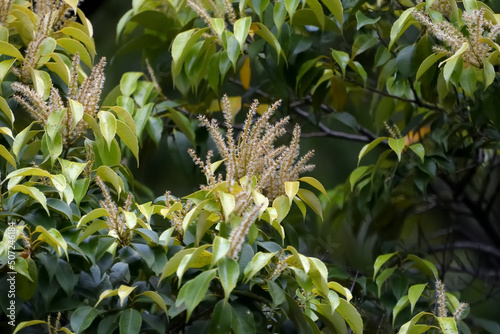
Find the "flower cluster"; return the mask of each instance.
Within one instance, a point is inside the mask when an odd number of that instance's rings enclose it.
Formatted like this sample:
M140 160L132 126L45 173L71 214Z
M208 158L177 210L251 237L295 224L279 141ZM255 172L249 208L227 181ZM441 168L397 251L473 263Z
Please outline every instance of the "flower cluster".
M223 9L214 2L214 0L207 0L208 4L210 8L213 12L214 17L223 18L227 15L227 17L231 25L235 23L237 18L233 7L230 1L226 0L222 1ZM195 11L200 18L210 27L213 36L218 36L216 30L212 24L211 17L208 10L201 1L197 1L191 0L187 0L186 3L191 9Z
M128 227L127 227L125 218L118 208L117 204L113 201L111 197L108 189L102 180L97 175L95 180L102 192L104 199L99 202L102 208L106 209L108 212L107 220L109 229L111 234L115 236L119 241L122 246L130 244L130 235ZM133 195L129 194L126 201L124 205L121 209L125 212L129 212L132 202L132 196Z
M172 226L174 226L179 236L183 237L182 236L184 233L183 226L183 222L184 218L191 209L192 207L192 201L187 201L184 205L177 199L173 198L168 190L165 195L165 202L166 208L169 212L169 216ZM180 209L175 210L174 206L178 206Z
M13 83L12 86L16 93L13 97L19 104L23 106L34 119L41 122L45 127L51 114L66 108L67 110L62 121L62 138L64 147L69 147L88 131L88 124L83 120L81 112L76 110L72 110L70 102L66 106L57 89L52 86L49 100L45 101L38 93L27 85L19 83ZM78 84L79 60L78 52L73 59L70 80L68 87L68 98L76 102L81 106L83 113L95 118L98 110L98 104L103 87L105 78L104 73L104 67L106 63L106 59L102 58L98 64L94 66L90 74L83 82L80 87Z
M293 135L289 145L275 146L275 141L286 133L285 125L289 122L289 117L285 117L274 124L270 124L270 119L282 101L275 102L261 117L254 121L254 117L259 103L255 100L251 106L238 139L235 142L231 113L231 107L228 97L224 96L222 100L224 120L227 131L224 137L220 130L216 120L209 121L205 116L199 118L209 130L223 159L226 170L226 179L231 187L242 180L246 180L246 184L250 184L254 177L258 179L253 189L263 194L271 201L281 195L285 194L285 182L297 180L300 174L312 170L315 165L307 164L308 160L313 156L314 152L310 151L299 159L300 126L296 125L293 131ZM210 163L210 157L214 154L210 151L207 160L204 165L191 149L190 153L194 160L202 169L207 178L209 188L213 188L221 180L220 176L216 178Z
M484 59L490 54L491 48L485 41L486 38L493 42L500 33L500 25L495 25L484 18L484 9L474 10L470 13L465 11L462 16L463 20L467 29L467 34L465 35L448 21L443 19L441 22L434 22L423 11L416 11L412 14L420 23L428 29L433 36L444 43L447 48L437 46L434 50L450 55L455 54L465 43L469 48L461 55L465 63L479 68L483 67Z

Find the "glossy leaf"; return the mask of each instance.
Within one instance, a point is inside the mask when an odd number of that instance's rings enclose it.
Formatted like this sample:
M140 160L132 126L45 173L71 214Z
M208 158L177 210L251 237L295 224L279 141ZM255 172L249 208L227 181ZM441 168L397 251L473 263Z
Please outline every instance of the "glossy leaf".
M220 281L222 286L224 290L225 298L225 302L228 302L228 300L232 291L236 286L239 275L239 267L238 263L231 258L225 257L218 261L218 272Z
M186 307L187 313L187 322L191 315L194 310L203 299L209 287L211 280L215 277L216 273L215 269L212 270L206 271L200 274L193 279L188 282L181 288L179 292L179 296L176 302L176 305L180 305L180 303L184 303Z

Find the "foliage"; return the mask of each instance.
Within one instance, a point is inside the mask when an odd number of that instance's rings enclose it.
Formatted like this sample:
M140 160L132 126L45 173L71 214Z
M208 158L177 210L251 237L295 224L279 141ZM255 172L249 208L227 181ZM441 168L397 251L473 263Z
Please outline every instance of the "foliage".
M496 328L459 300L489 304L497 295L494 281L490 293L474 294L456 282L464 280L485 290L498 270L498 161L499 120L497 113L500 22L492 3L473 0L387 1L341 0L217 1L136 0L117 25L118 58L140 49L146 72L127 72L107 97L102 99L105 59L97 60L92 26L75 1L14 1L0 2L1 143L0 147L2 242L0 258L2 272L17 271L18 332L48 331L113 333L172 332L332 332L467 333ZM160 147L165 142L191 146L189 153L205 179L199 190L180 199L168 192L158 198L138 180L133 170L146 162L150 143ZM312 150L301 156L299 142L318 136L362 143L355 167L342 185L328 191L314 177L299 175L311 171ZM16 260L9 263L9 226L14 226ZM6 311L7 293L1 293L0 306Z

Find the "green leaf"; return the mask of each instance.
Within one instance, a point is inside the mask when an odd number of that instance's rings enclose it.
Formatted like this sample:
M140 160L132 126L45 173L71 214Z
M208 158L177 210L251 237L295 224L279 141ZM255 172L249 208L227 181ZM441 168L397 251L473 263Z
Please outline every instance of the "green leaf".
M323 3L329 10L332 13L339 23L339 24L342 29L343 21L343 8L341 0L322 0Z
M385 140L390 139L387 137L379 137L371 142L371 143L365 145L361 150L358 155L358 166L360 161L368 152L369 152L375 148L380 143Z
M221 204L223 210L224 218L226 222L229 222L229 215L234 211L235 205L235 198L232 194L221 191L219 191L219 196Z
M439 64L440 68L443 64L445 64L444 68L443 73L444 78L447 83L450 81L452 75L455 71L458 63L462 58L462 54L468 49L469 45L468 43L464 42L460 48L452 56L448 58L444 61Z
M123 181L114 170L107 166L103 165L97 169L97 171L96 176L100 177L102 181L111 183L115 189L118 195L119 196L124 188L124 183Z
M346 68L350 61L351 60L348 54L345 52L344 51L332 50L332 56L335 61L339 64L340 67L342 72L343 78L345 78Z
M425 150L422 144L418 143L411 145L408 147L420 158L422 162L424 162L425 152Z
M22 185L16 185L10 189L10 193L23 193L28 195L34 199L39 203L40 203L50 217L50 213L48 209L45 196L41 191L34 187L30 187Z
M172 108L168 108L169 112L166 116L173 120L176 125L194 146L195 143L195 133L192 127L191 128L191 123L187 117L178 111Z
M300 0L285 0L285 7L289 15L291 25L293 22L293 17L296 10L300 2Z
M12 125L15 119L14 115L9 105L6 100L2 97L0 95L0 109L7 117L11 125ZM28 133L33 123L32 123L20 133L16 137L16 138L22 133ZM16 143L17 142L14 142L14 146ZM12 152L15 154L15 151Z
M438 272L435 266L430 261L422 259L417 256L416 256L412 254L408 255L406 260L410 260L415 262L413 266L420 270L423 273L433 280L436 280L438 276Z
M239 275L239 266L237 262L231 258L225 257L218 261L218 268L219 278L225 294L225 302L227 302L229 298L232 291L236 286Z
M366 25L369 25L377 23L380 19L380 17L375 18L375 19L370 18L365 15L364 15L362 11L357 11L356 14L357 25L356 29L359 30L360 30L360 28Z
M120 334L136 334L140 333L141 328L142 324L142 318L140 312L135 309L129 308L122 311L120 316L119 325Z
M255 34L261 37L276 50L278 59L278 63L279 62L280 54L281 56L283 52L281 46L276 37L274 34L272 34L266 26L259 22L255 22L254 24L260 29L254 31Z
M234 311L230 304L225 302L221 300L215 306L213 310L212 317L209 330L208 329L208 334L232 334L231 330L233 319L233 315Z
M16 163L15 159L6 148L2 145L0 145L0 156L1 156L11 165L15 168L16 168Z
M454 319L450 317L435 317L438 321L440 327L443 334L458 334L458 330L456 326L456 323Z
M351 328L354 334L363 334L363 322L361 317L359 313L354 306L353 306L345 300L341 298L339 301L339 305L336 310L345 320Z
M106 298L107 298L119 295L118 294L118 289L113 289L115 290L106 290L101 293L98 300L95 305L94 308L96 308L99 303Z
M203 29L192 29L179 33L175 38L172 44L172 74L175 78L180 74L184 60L186 56L191 49L198 40L209 28L205 28Z
M136 287L137 286L131 287L125 285L121 285L118 290L117 293L119 297L120 301L120 307L123 307L123 304L125 300L133 291Z
M57 275L55 275L56 279L60 286L66 293L68 297L72 296L74 288L77 282L75 280L75 276L72 269L71 265L67 262L60 260L59 261L57 272Z
M290 204L291 204L299 189L300 183L297 181L286 181L285 184L285 192L289 199Z
M298 197L305 202L308 206L312 208L315 213L323 220L323 210L322 205L320 201L316 195L312 192L306 189L299 189L297 193Z
M196 248L191 248L185 249L177 253L172 257L169 259L167 263L162 272L162 274L160 278L160 281L174 273L178 270L178 268L185 257L192 254L193 253L197 250L202 249L200 250L205 250L210 245L203 245L202 247ZM202 266L206 265L206 263L201 263L203 264ZM195 267L194 264L190 267Z
M212 247L213 258L212 259L212 266L216 263L226 255L230 248L230 244L229 240L226 239L219 236L216 236Z
M240 46L240 50L243 50L246 39L247 38L251 23L252 23L251 17L247 16L239 19L234 23L233 32L234 30L234 35L238 42Z
M269 253L257 252L252 259L247 265L244 270L244 282L247 282L260 271L263 267L267 265L270 261L277 253Z
M60 257L61 253L59 247L63 249L67 256L67 243L62 236L58 230L54 228L50 228L48 231L39 224L34 231L42 234L36 240L44 241L50 245L55 249Z
M405 137L397 139L391 138L389 138L388 141L390 148L397 154L399 162L400 160L401 162L401 154L405 146Z
M167 314L167 307L164 300L163 299L157 292L153 291L145 291L138 296L140 296L142 295L147 297L154 301L157 305L161 307L165 314Z
M355 40L352 47L352 54L351 59L354 59L356 56L373 47L379 43L378 39L373 36L366 34L360 34Z
M79 0L65 0L63 1L67 3L67 4L71 6L71 7L75 12L77 9L77 5L78 7Z
M13 334L15 334L21 330L27 327L36 325L41 324L46 324L46 322L45 321L37 320L33 320L29 321L25 321L18 324L13 332Z
M14 63L15 63L16 59L10 59L0 62L0 81L3 81L5 77Z
M96 53L94 40L86 34L86 33L79 29L74 27L66 27L62 29L61 28L60 32L68 36L72 37L78 41L82 42L85 46L88 51L91 55L95 55Z
M397 252L393 252L395 253L386 254L378 256L374 263L374 269L373 280L375 280L375 278L378 272L383 265L390 259L395 255L399 253Z
M205 250L210 245L204 245L201 247L197 248L194 252L183 257L181 261L176 270L179 281L179 286L181 283L182 277L186 270L190 268L201 268L211 263L212 259L212 254Z
M110 111L101 110L98 114L99 120L100 120L99 124L101 132L108 145L108 149L111 149L111 143L115 136L117 131L117 121L114 115Z
M379 299L381 294L381 289L383 284L394 272L396 268L396 266L393 267L389 268L388 268L382 271L377 277L375 281L378 289L378 293Z
M417 284L412 286L411 286L408 291L408 298L411 305L411 313L413 313L414 307L421 295L427 285L428 284Z
M216 274L216 270L212 269L204 272L188 282L180 289L177 301L176 302L176 306L178 306L182 303L184 303L186 307L187 313L186 322L188 321L192 313L196 307L203 299L209 287L210 283Z
M83 171L87 165L87 163L80 163L67 160L63 159L59 159L59 162L61 166L62 170L62 172L68 183L69 182L73 187L75 183L75 182Z
M4 41L0 41L0 54L10 56L22 61L24 61L24 58L22 54L20 53L18 49L9 43Z
M433 326L421 325L416 325L416 324L420 319L422 317L426 315L434 317L435 316L431 313L425 312L421 312L415 316L408 322L401 326L400 330L398 334L419 334L424 332L432 327Z
M136 135L132 129L124 122L120 120L116 120L116 132L120 138L130 150L136 159L137 161L137 166L139 163L139 149L138 140Z
M284 302L286 298L284 290L276 283L274 281L270 280L266 280L269 293L271 295L273 302L273 308L277 308L278 307Z
M444 57L447 54L441 53L434 53L427 57L420 65L416 75L416 80L419 80L422 75L433 65L440 59Z
M407 306L409 302L409 298L408 295L405 295L399 299L397 303L394 307L393 312L393 319L392 323L394 327L395 320L398 314Z
M120 81L120 90L123 96L129 97L130 96L135 92L137 86L137 82L142 75L143 77L143 72L128 72L124 74L123 75Z
M496 75L494 67L488 59L489 58L484 58L483 63L484 78L485 78L484 86L484 90L485 90L494 82Z
M318 190L328 198L328 195L325 188L324 187L318 180L312 177L303 177L299 178L299 181L305 182L309 184Z
M463 3L466 11L470 13L475 10L478 10L479 8L478 4L476 0L463 0ZM446 332L445 334L447 334Z
M95 221L85 228L84 232L80 235L78 239L77 244L79 244L89 236L102 229L108 228L108 223L102 220L98 220L96 221Z
M109 214L107 210L103 208L98 208L96 209L95 209L89 213L81 217L81 218L77 225L77 228L79 228L87 223L96 219L104 216L108 216Z
M97 315L98 315L98 311L90 306L80 306L73 312L70 319L71 327L75 334L84 333L85 329L86 329L90 326Z
M366 173L372 169L372 166L362 166L357 168L350 174L349 180L351 187L351 191L353 191L356 184Z
M390 35L390 42L388 48L390 51L396 41L406 30L410 25L411 20L414 20L412 16L413 11L417 11L421 9L425 4L425 2L417 5L417 6L406 9L401 15L394 23L391 28Z

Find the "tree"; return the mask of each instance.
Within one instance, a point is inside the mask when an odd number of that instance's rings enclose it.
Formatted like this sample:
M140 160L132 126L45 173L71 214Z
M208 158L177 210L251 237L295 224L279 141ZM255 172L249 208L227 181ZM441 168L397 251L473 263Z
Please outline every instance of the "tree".
M4 1L0 7L2 96L0 102L3 140L0 147L2 184L2 271L17 271L15 300L8 296L9 281L2 281L0 303L6 315L12 299L17 306L16 331L115 332L303 332L364 333L382 331L453 333L495 329L496 324L483 319L489 314L459 301L493 303L498 296L497 283L489 280L498 273L497 178L498 119L495 110L500 23L487 2L442 0L424 2L386 1L135 1L117 25L119 57L130 57L130 51L140 50L145 72L124 72L119 84L102 100L105 60L97 60L91 25L75 1ZM313 151L300 150L300 141L318 137L357 143L358 167L350 171L345 183L327 191L317 178L300 175L311 171ZM168 191L157 198L162 176L154 174L152 189L137 180L155 145L166 145L170 148L191 147L177 155L185 174L201 183L201 189L179 199ZM490 291L476 293L459 284L464 281ZM327 158L315 160L320 167Z

